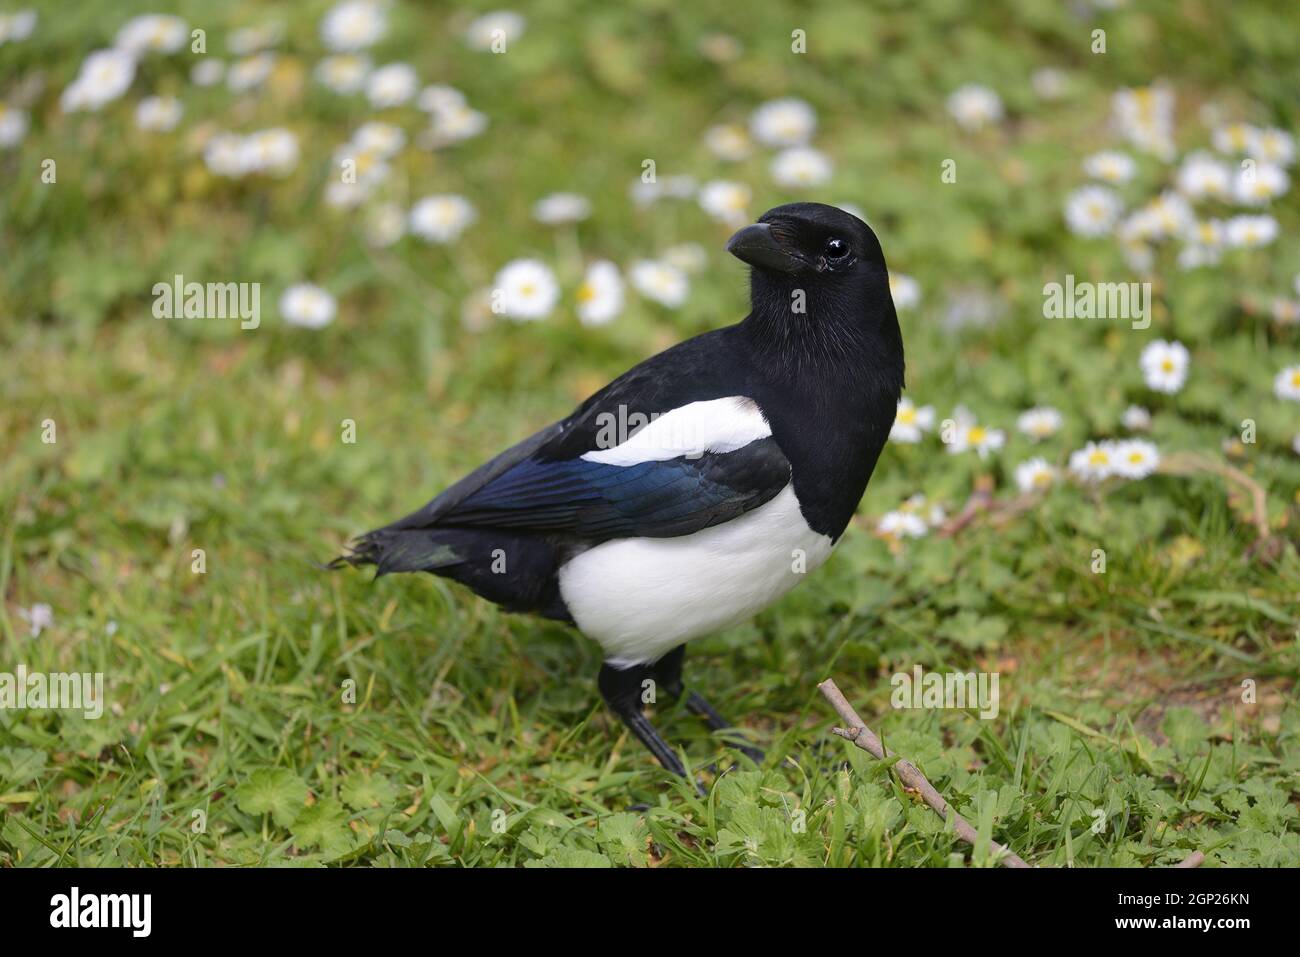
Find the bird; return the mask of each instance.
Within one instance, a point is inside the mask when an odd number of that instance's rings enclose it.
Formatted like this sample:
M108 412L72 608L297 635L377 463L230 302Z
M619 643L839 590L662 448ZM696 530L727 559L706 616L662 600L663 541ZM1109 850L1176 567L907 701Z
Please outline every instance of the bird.
M604 656L596 684L606 704L667 771L686 779L688 769L642 710L648 686L679 699L717 733L733 727L700 693L685 688L683 662L687 642L745 621L782 597L830 556L850 524L888 437L904 384L903 344L881 245L868 223L839 207L803 201L775 207L733 234L724 248L750 267L750 312L743 320L687 339L643 361L582 402L573 413L504 450L408 516L356 538L330 566L375 566L377 575L420 571L455 581L502 608L568 623L601 647ZM742 743L739 748L758 762L764 754Z

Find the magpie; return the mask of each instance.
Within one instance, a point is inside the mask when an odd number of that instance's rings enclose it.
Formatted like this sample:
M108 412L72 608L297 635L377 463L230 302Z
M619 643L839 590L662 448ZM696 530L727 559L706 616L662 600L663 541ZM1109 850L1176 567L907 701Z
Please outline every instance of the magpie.
M500 453L405 518L359 537L334 564L376 565L377 575L421 570L455 581L512 612L528 612L571 624L604 649L597 685L608 706L666 769L685 778L683 763L641 711L645 681L677 700L684 692L682 669L686 642L739 623L776 601L828 558L855 512L890 431L904 379L903 345L880 243L867 223L841 209L814 202L778 206L732 235L725 249L750 266L751 311L744 321L691 338L637 365L583 402L572 414ZM717 732L731 727L698 692L689 693L685 704ZM756 761L762 753L742 747Z

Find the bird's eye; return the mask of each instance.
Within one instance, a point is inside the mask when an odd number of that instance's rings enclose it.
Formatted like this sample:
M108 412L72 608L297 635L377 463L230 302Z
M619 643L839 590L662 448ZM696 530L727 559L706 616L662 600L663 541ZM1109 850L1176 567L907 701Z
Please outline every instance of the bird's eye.
M845 241L838 238L832 238L827 241L824 252L826 259L832 262L841 261L847 257L850 253L850 245Z

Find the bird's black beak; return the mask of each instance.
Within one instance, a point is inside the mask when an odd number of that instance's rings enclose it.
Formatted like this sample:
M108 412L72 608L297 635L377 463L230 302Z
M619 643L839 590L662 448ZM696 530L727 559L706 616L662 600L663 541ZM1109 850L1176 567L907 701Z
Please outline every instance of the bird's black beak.
M752 266L790 274L798 272L808 265L807 261L795 250L783 244L773 232L769 223L757 223L742 228L731 237L725 247L727 251L742 261Z

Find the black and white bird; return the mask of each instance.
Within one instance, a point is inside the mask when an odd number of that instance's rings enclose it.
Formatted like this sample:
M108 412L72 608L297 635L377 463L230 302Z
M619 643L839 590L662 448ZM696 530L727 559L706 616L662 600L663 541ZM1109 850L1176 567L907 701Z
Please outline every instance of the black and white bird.
M637 365L582 403L571 415L502 452L412 514L359 538L340 562L377 566L378 572L425 571L456 581L512 612L530 612L571 623L605 651L597 686L608 705L668 770L685 777L687 769L641 711L644 680L675 699L683 692L682 665L686 642L741 622L776 601L829 557L855 512L891 428L904 379L903 347L880 242L864 221L836 207L799 202L775 208L730 238L726 250L751 266L751 313L739 323L689 339ZM729 726L700 695L691 693L686 704L718 731Z

